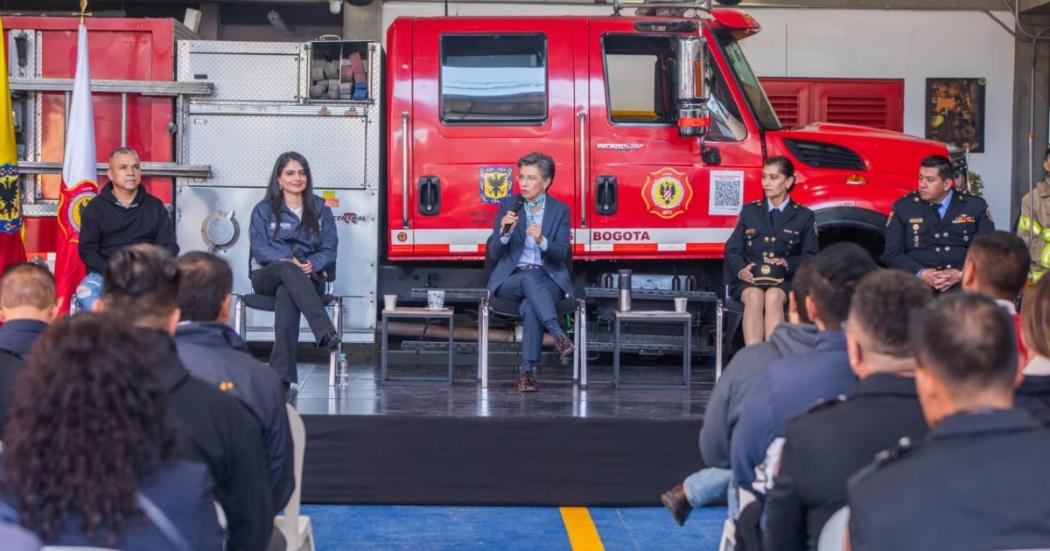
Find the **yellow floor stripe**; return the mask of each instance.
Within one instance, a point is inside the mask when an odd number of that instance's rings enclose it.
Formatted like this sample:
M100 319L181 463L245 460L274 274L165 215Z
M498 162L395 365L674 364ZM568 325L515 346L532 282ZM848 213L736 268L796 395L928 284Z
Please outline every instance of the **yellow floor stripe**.
M586 507L561 507L560 511L573 551L604 551L604 547L591 517Z

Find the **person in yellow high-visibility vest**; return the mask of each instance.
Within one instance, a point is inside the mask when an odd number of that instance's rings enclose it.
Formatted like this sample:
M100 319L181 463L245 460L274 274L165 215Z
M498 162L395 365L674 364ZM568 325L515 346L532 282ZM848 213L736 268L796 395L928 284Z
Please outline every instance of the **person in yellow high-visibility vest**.
M1036 283L1050 268L1050 148L1044 158L1043 167L1047 174L1042 181L1038 183L1032 191L1023 197L1017 228L1017 233L1025 242L1028 247L1031 261L1030 272L1030 284Z

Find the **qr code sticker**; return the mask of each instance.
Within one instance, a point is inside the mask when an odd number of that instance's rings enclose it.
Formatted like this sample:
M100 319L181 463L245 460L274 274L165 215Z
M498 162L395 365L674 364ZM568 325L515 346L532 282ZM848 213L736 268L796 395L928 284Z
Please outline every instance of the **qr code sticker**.
M720 215L733 216L738 215L743 205L744 172L740 171L710 171L709 215Z

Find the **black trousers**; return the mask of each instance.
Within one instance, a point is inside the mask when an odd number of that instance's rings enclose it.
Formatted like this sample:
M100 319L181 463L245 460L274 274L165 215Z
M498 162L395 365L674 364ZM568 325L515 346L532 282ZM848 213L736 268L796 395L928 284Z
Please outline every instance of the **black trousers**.
M250 276L255 293L275 297L275 339L270 358L270 366L278 372L284 382L297 384L297 354L300 314L304 315L317 343L326 335L335 332L335 328L325 309L321 298L324 292L324 285L315 282L292 263L287 261L278 261L252 272Z

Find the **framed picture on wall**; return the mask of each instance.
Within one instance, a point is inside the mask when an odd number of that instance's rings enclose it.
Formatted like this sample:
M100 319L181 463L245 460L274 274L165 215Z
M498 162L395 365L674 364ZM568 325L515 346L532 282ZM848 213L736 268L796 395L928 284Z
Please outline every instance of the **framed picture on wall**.
M975 153L985 152L985 98L986 78L927 78L926 86L925 138L944 142Z

